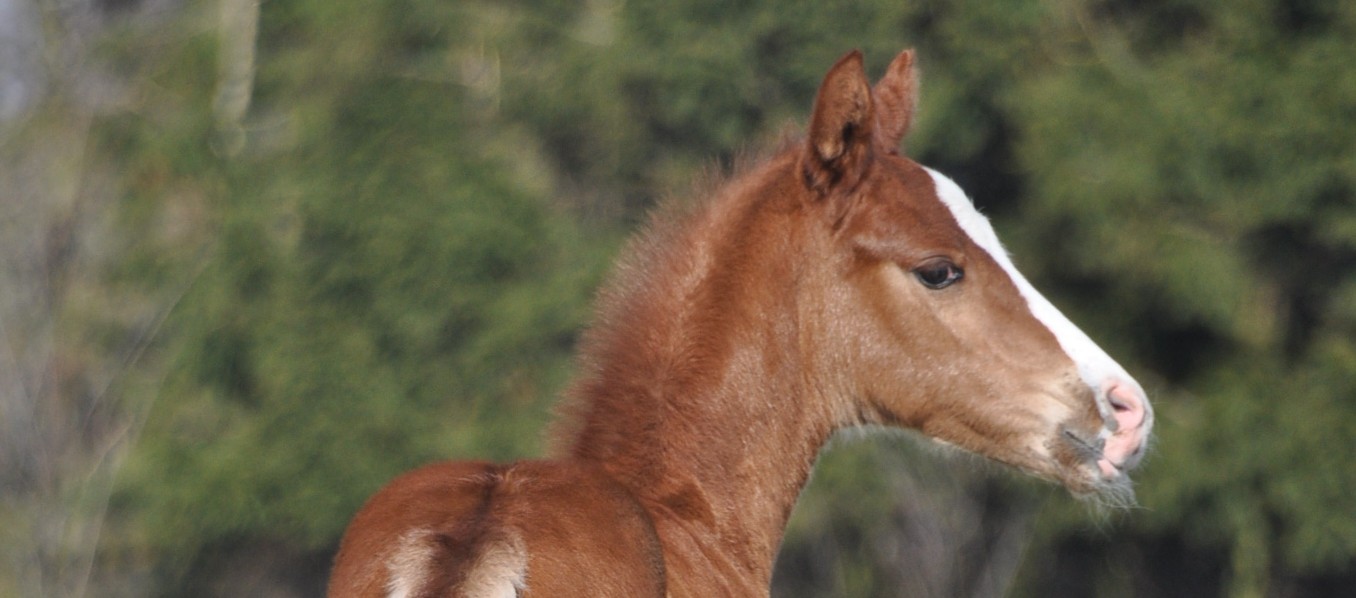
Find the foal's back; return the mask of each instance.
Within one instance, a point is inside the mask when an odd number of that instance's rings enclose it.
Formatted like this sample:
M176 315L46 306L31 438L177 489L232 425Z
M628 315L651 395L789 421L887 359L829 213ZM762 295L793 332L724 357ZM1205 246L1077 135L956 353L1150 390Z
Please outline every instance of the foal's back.
M595 596L664 596L664 559L653 524L633 496L597 468L573 461L523 461L510 464L448 461L427 466L401 476L369 500L345 535L328 588L331 597L391 596L405 598L428 596L502 597L568 595L582 587ZM346 553L377 554L378 558L346 558Z

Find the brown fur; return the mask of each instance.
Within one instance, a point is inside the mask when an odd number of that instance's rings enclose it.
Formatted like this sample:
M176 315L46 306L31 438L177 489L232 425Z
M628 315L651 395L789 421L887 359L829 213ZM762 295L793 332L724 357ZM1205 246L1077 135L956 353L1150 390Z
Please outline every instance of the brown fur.
M1089 456L1066 446L1066 429L1090 438L1103 424L1088 389L1077 385L1077 372L1048 329L1035 320L1004 271L960 230L921 167L896 152L912 118L916 92L912 53L903 52L874 90L867 84L860 55L853 52L833 66L820 89L806 139L731 181L687 215L660 215L628 249L612 281L602 293L597 319L582 345L581 370L553 432L556 445L552 459L509 464L441 463L404 475L376 494L355 518L343 540L329 588L330 596L380 596L402 579L424 596L477 595L487 584L521 574L523 596L766 596L772 564L789 513L823 443L838 428L870 423L906 426L1083 491L1091 490ZM943 290L926 289L910 274L913 267L942 255L966 269L965 283Z

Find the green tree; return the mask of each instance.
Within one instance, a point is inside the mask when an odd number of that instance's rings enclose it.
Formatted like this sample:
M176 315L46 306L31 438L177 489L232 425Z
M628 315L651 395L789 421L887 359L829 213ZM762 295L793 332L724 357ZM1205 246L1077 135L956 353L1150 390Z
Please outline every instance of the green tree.
M196 38L151 64L156 84L187 96L159 112L118 115L99 124L101 151L120 157L129 184L125 226L130 237L149 236L175 209L191 212L192 239L210 238L186 265L176 258L194 243L142 243L128 250L120 276L151 288L177 277L193 277L192 285L166 324L159 352L166 375L155 396L149 421L121 476L112 512L119 533L107 539L108 556L144 554L168 593L221 593L218 580L234 567L257 566L313 593L341 530L364 499L397 473L424 462L447 457L515 458L536 453L537 432L549 414L549 400L568 372L568 357L613 234L585 234L569 214L544 199L550 175L531 149L479 117L493 114L493 104L441 59L457 50L458 15L436 4L292 3L263 5L253 103L239 130L222 127L207 95L216 39ZM291 564L316 573L290 581L282 572ZM274 546L272 564L256 559L261 546Z
M1070 40L1057 54L1069 66L1027 80L1010 102L1022 126L1017 147L1029 183L1024 234L1058 246L1038 262L1042 274L1061 283L1077 305L1091 306L1099 300L1122 306L1117 312L1085 313L1085 319L1097 321L1161 378L1159 444L1139 487L1146 511L1127 519L1129 538L1116 543L1082 534L1056 541L1086 554L1091 543L1113 566L1086 570L1089 588L1140 578L1137 594L1209 595L1219 591L1188 586L1172 593L1174 578L1219 579L1232 597L1317 593L1333 577L1350 576L1356 551L1356 471L1342 463L1343 448L1356 445L1353 362L1356 352L1350 306L1356 273L1355 130L1356 79L1341 59L1355 50L1356 12L1345 6L1295 2L1259 2L1228 6L1202 2L1173 2L1095 11L1074 10L1051 23L1053 38ZM1143 571L1156 549L1194 554L1195 573ZM1049 576L1033 575L1033 588L1052 583Z

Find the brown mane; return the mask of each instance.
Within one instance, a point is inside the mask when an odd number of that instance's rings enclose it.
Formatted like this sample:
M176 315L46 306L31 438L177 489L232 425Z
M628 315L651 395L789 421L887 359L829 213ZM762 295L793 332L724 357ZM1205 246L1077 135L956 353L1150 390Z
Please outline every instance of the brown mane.
M549 455L562 457L574 454L581 445L592 445L587 424L590 413L605 411L621 414L631 428L654 429L646 420L658 417L656 402L646 399L680 390L672 386L692 381L662 373L702 372L701 363L693 363L704 350L703 341L710 340L684 324L692 319L700 286L709 284L702 261L714 253L710 230L718 218L710 212L729 207L716 205L750 198L733 191L746 179L765 176L773 161L792 159L786 155L803 139L785 134L772 148L740 153L728 172L714 163L703 171L687 194L666 196L650 211L641 229L619 251L620 257L597 294L595 313L580 341L576 377L556 407L556 419L546 437L551 441ZM647 393L631 396L612 390L619 387L651 389ZM637 345L654 349L639 356L632 353ZM654 322L675 319L674 325L657 328ZM618 359L628 362L628 367L616 366ZM676 337L657 342L660 335Z

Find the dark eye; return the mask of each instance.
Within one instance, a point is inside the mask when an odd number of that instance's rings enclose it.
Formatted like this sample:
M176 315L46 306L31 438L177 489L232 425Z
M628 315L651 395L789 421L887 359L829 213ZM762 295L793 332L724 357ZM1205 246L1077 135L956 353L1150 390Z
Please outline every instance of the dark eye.
M961 280L964 276L964 271L952 262L945 259L936 259L927 262L914 269L914 274L922 284L930 289L937 290L945 288Z

